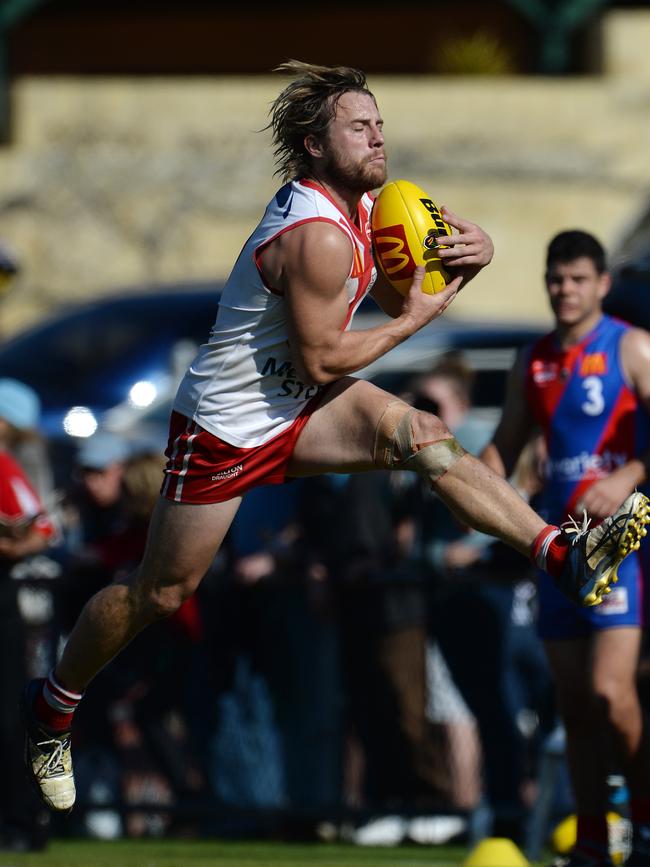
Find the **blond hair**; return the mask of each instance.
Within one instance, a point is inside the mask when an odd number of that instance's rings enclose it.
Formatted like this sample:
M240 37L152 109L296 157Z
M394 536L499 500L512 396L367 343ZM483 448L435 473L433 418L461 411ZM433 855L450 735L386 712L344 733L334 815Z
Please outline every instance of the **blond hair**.
M266 128L271 129L277 166L275 174L281 175L283 181L308 175L311 169L311 161L304 145L305 136L311 135L318 137L324 136L335 114L338 101L344 93L353 91L366 93L375 99L367 86L365 74L359 70L344 66L331 67L314 65L295 60L291 60L276 67L273 71L292 75L294 80L288 84L270 106L270 122Z

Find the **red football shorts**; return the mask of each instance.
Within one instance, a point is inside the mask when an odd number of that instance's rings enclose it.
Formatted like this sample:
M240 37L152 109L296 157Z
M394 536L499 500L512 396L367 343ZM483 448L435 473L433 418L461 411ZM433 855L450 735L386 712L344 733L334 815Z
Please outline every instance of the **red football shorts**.
M168 459L161 494L171 501L190 504L208 504L222 502L242 495L252 488L269 484L280 484L287 481L286 468L300 434L319 402L319 395L308 403L290 427L262 445L250 448L241 448L228 444L182 414L172 411L168 444L165 454Z

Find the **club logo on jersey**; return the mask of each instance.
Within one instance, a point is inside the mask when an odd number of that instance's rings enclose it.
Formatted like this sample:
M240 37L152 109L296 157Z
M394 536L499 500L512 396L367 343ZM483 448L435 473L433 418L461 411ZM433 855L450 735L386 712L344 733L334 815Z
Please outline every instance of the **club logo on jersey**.
M581 377L592 376L601 376L607 374L607 357L605 352L596 352L584 355L581 361L579 373Z
M374 234L374 241L375 247L385 273L392 278L398 280L412 278L416 266L409 249L404 228L401 224L376 230Z
M291 209L293 197L293 191L290 184L287 184L279 190L275 198L277 206L282 212L283 219L286 219Z
M536 359L532 361L531 370L533 380L536 385L543 385L554 381L558 378L559 366L556 362L547 362L540 359Z

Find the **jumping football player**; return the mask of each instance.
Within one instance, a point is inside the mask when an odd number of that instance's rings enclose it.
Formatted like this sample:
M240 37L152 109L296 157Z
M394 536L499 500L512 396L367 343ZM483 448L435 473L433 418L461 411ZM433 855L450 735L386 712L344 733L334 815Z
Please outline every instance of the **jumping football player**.
M445 211L444 218L459 231L439 254L455 275L446 289L434 296L420 292L424 271L418 268L406 298L376 276L371 247L369 192L386 182L386 162L382 118L362 72L290 62L278 69L294 77L271 106L271 124L280 174L286 180L242 250L223 291L209 341L200 350L180 385L171 421L166 474L143 561L134 574L101 590L84 608L57 665L48 678L30 683L24 697L29 768L46 802L55 810L70 810L75 797L70 748L71 715L93 677L147 625L174 612L196 589L211 563L246 492L255 486L325 472L351 473L379 468L411 470L425 479L463 522L503 540L544 567L568 596L577 603L595 604L606 590L618 565L648 523L647 499L635 493L599 528L568 535L533 513L502 478L464 451L438 418L413 408L369 383L351 376L442 314L463 284L489 263L494 249L489 236L476 225ZM353 313L369 291L393 321L365 331L348 331Z
M650 335L603 315L602 303L610 285L603 248L594 236L582 231L566 231L553 238L547 250L546 285L557 328L522 353L513 371L500 425L482 457L500 474L509 474L535 423L542 428L548 454L545 485L540 510L551 521L561 522L585 509L598 522L639 486L647 482L650 459ZM642 634L644 592L639 557L626 558L619 571L619 582L599 607L579 608L568 603L546 575L539 576L539 627L557 687L560 712L566 732L568 765L578 813L577 843L566 863L572 867L601 867L609 864L607 816L608 808L607 778L618 761L629 788L634 840L628 867L650 866L650 736L638 698L636 677Z

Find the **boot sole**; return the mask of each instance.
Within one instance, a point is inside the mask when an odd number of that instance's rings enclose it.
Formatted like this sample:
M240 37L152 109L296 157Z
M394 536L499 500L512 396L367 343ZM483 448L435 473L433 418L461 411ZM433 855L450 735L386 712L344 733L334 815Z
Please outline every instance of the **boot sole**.
M591 607L602 603L603 596L611 592L611 585L618 581L618 568L627 555L639 549L642 538L647 535L646 527L650 522L650 499L639 493L639 501L628 519L618 546L617 555L611 567L607 570L596 580L592 589L583 600L583 605Z

